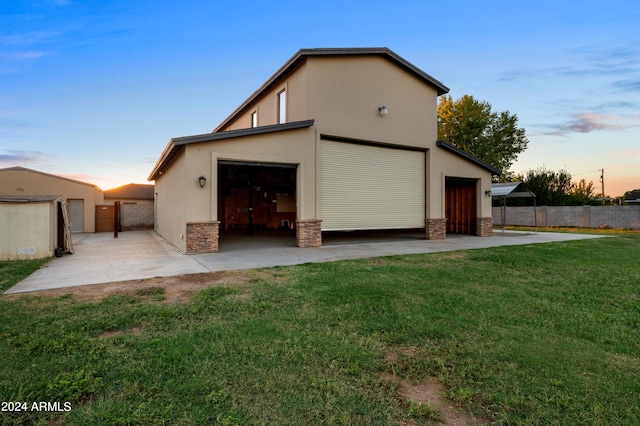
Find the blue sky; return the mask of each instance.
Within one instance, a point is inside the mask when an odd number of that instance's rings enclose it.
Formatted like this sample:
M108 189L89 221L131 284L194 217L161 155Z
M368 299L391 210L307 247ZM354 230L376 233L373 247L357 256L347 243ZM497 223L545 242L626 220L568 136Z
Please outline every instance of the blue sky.
M454 99L466 94L490 103L496 111L508 110L517 115L531 142L512 169L517 173L541 167L553 170L566 169L577 179L591 180L600 191L600 169L605 169L605 192L613 197L640 186L640 3L633 1L543 1L529 2L497 1L304 1L202 1L134 0L111 2L100 0L13 0L0 2L0 167L22 166L91 182L105 189L132 182L143 183L170 138L210 132L301 47L388 47L448 86Z

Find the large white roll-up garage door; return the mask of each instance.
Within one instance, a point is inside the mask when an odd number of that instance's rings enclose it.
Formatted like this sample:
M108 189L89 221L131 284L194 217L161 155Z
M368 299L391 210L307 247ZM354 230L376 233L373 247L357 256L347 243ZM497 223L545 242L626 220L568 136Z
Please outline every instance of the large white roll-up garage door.
M424 228L425 212L425 152L419 151L407 150L326 140L320 140L320 216L323 230L389 229L398 228Z

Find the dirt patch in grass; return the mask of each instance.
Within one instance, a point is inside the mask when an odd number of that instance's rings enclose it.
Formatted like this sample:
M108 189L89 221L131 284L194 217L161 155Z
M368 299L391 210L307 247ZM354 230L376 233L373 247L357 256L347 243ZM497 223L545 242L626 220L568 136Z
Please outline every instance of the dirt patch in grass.
M115 336L134 335L138 335L142 333L142 329L139 327L133 327L133 328L126 330L109 330L105 331L97 336L96 337L100 339L105 338L113 337Z
M272 282L280 282L288 280L285 275L272 269L263 269L259 270L229 271L192 274L167 277L159 277L141 280L136 280L60 288L5 296L15 298L23 296L58 297L70 295L79 300L100 300L112 295L123 295L128 294L153 299L156 295L164 293L161 299L167 303L177 303L189 301L195 292L211 286L235 286L252 285L259 281L267 279ZM243 297L240 293L237 297Z
M443 396L445 387L434 378L418 382L412 382L396 377L389 373L383 373L381 378L385 381L398 384L398 393L404 403L408 406L412 404L429 406L434 412L439 413L439 419L434 421L433 424L448 426L467 426L489 424L483 420L464 413L457 407L449 403ZM403 425L410 426L419 424L412 419L407 419Z
M409 426L421 424L412 418L412 411L432 413L422 420L429 420L431 424L447 426L468 426L489 424L487 420L471 416L463 412L444 398L445 387L436 378L430 378L418 381L408 381L386 371L380 375L384 381L397 384L397 391L403 404L408 407L408 419L402 424ZM416 355L416 349L408 347L399 349L400 353L393 351L386 352L385 361L390 364L400 363L403 356L410 357ZM415 409L424 406L426 410Z

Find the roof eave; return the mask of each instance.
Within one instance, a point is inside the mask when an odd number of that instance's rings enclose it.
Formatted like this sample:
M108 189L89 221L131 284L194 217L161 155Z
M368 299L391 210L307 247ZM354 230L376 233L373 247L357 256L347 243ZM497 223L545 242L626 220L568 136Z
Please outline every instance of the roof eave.
M149 181L155 180L186 145L197 143L211 142L239 137L252 136L276 132L306 128L310 127L314 125L314 119L308 120L251 128L232 130L223 132L202 134L183 137L172 138L163 152L148 178Z
M160 169L165 166L169 164L172 159L174 158L178 151L172 139L170 139L169 142L163 151L147 179L149 181L155 181L158 176L162 174Z
M502 174L502 171L469 153L455 146L444 141L439 140L435 143L439 147L457 155L487 170L491 172L492 175L496 175L498 176Z

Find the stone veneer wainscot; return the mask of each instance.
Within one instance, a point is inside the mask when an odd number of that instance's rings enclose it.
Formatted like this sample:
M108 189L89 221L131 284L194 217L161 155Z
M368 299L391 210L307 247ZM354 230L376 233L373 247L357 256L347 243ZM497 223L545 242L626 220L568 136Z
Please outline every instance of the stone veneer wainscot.
M211 221L209 222L193 222L187 223L186 234L186 250L187 254L217 253L218 251L220 221Z
M316 219L309 219L305 220L296 220L296 229L297 247L303 248L318 247L322 246L322 237L321 224L322 220Z

